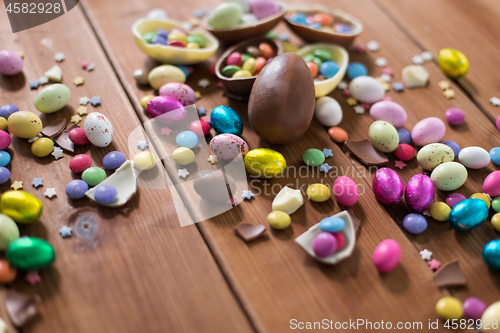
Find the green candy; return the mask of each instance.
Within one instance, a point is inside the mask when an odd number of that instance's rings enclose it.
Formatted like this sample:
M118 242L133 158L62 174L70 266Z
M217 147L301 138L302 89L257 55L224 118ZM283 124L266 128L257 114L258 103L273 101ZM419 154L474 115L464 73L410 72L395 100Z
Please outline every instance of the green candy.
M494 211L496 212L500 212L500 197L496 197L492 199L491 205Z
M322 65L323 61L322 59L318 57L314 57L314 59L312 60L318 67L318 68Z
M0 251L6 251L10 244L19 238L20 234L19 229L17 225L12 218L4 214L0 214Z
M154 32L147 32L142 36L145 41L150 44L152 43L152 38L156 37L158 35Z
M222 69L221 74L226 77L231 77L237 72L241 70L242 69L238 66L234 65L229 65L227 66L226 66Z
M248 59L253 58L253 57L246 53L241 53L242 63L243 63L248 60Z
M188 35L186 38L188 42L193 42L199 45L200 47L201 48L205 46L205 38L201 35Z
M305 55L303 58L304 61L307 62L312 62L315 57L313 54L307 54L309 55Z
M309 166L319 166L324 163L325 159L325 157L322 151L314 148L312 148L307 150L303 153L302 158L305 164Z
M223 2L217 6L209 18L209 23L213 29L217 30L224 29L228 29L241 23L243 12L242 7L238 3L228 2Z
M330 61L332 60L332 56L331 53L323 49L317 49L314 51L314 55L319 58L323 60L324 61Z
M83 180L90 186L94 186L106 179L106 175L105 171L101 168L97 167L91 167L87 169L82 173L82 180Z
M55 258L55 250L49 243L42 239L31 237L22 237L11 243L6 253L6 257L11 265L19 269L29 271L36 271L44 268L54 262Z
M275 39L279 39L278 35L275 33L271 31L272 32L268 32L267 37L270 38Z

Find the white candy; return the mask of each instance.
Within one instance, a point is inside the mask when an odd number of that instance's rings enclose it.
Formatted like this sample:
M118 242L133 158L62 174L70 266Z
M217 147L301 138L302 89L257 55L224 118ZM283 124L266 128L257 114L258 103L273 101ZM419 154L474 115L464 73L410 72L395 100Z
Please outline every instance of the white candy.
M304 204L303 197L300 190L295 190L285 186L281 190L277 195L273 201L272 206L272 211L282 211L288 214L292 214L293 213Z
M349 90L352 97L361 102L370 104L374 103L383 99L384 95L384 89L378 81L372 77L368 76L360 76L357 77L349 83Z
M339 103L334 99L327 96L319 98L316 102L315 111L315 115L317 119L322 125L330 127L336 126L341 122L343 114L342 109Z
M88 115L85 121L84 127L85 133L87 137L90 142L98 147L106 147L111 143L113 135L113 128L111 123L108 118L104 115L97 112L93 112Z
M490 157L489 153L484 148L472 146L473 147L469 147L463 148L460 152L458 157L460 162L466 167L470 169L480 169L488 165L490 161Z
M425 68L419 65L410 65L403 68L402 73L402 77L404 85L408 88L415 88L424 87L428 84L429 74Z

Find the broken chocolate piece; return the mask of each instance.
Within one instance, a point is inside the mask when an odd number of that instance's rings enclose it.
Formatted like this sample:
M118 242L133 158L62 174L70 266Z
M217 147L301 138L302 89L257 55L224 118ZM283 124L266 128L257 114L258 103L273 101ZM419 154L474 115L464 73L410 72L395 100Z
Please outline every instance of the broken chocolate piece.
M242 222L236 226L235 229L236 234L240 237L246 242L249 242L258 238L263 234L266 229L266 227L262 225L254 225L250 223Z
M461 270L458 260L454 260L443 265L434 273L433 277L435 285L439 287L462 286L466 284L466 280Z
M361 224L361 222L357 217L354 212L352 208L347 210L348 213L351 217L354 229L355 236L357 233Z
M345 144L350 151L363 163L368 166L377 166L387 164L389 161L386 156L382 153L376 150L372 145L369 140L365 139L361 141L356 141L346 140Z
M41 300L39 296L37 295L22 294L12 290L6 290L5 295L5 300L6 310L10 319L15 326L21 327L32 318L38 314L36 306Z
M47 137L52 138L53 138L60 134L66 129L67 120L62 118L56 120L49 125L42 129L41 134Z
M55 141L56 144L61 147L65 151L73 153L74 151L74 143L70 140L69 135L69 130L70 132L73 128L77 128L80 126L76 125L72 126L63 132L62 133Z

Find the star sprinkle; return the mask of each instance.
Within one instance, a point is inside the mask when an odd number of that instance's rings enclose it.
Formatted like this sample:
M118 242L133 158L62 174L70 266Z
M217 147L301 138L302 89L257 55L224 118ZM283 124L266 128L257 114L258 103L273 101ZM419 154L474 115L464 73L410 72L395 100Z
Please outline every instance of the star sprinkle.
M55 196L57 196L57 192L56 192L55 188L47 188L47 189L44 193L45 196L49 198L51 198Z
M208 159L207 158L208 163L209 161L212 165L218 162L218 159L216 155L210 155Z
M36 176L32 182L32 186L36 188L38 188L38 187L43 185L43 181L42 178L36 178Z
M199 116L205 116L206 114L206 108L201 107L197 108L198 117Z
M208 79L204 78L198 81L198 86L202 87L203 88L208 88L206 87L210 86L210 81Z
M73 82L75 86L78 86L83 85L84 81L84 77L80 76L77 76L74 80Z
M49 79L45 76L43 76L39 78L38 81L40 85L44 85L48 83L49 83Z
M83 116L83 115L87 115L88 111L87 112L87 107L83 106L81 106L76 110L78 114L78 115Z
M25 279L31 286L35 285L41 282L41 278L38 272L36 271L31 271L26 274Z
M422 215L426 216L431 217L431 215L429 211L430 210L424 210L426 211L422 212Z
M397 160L395 162L395 167L401 169L403 169L406 165L403 161Z
M424 63L423 59L421 55L414 55L412 58L412 62L417 65L420 65Z
M37 136L36 137L28 139L28 143L32 143L39 139L41 137Z
M343 90L347 89L348 87L348 86L347 82L343 81L341 81L338 85L338 89Z
M79 100L79 105L83 105L83 106L87 105L90 101L90 99L86 96L82 97L80 97Z
M63 226L60 230L59 228L59 232L62 237L62 238L71 237L72 233L72 228L67 226Z
M96 106L101 105L101 97L95 96L90 100L91 105L95 107Z
M321 172L328 173L328 172L332 167L327 163L323 163L325 164L321 164L319 170Z
M455 91L452 89L448 89L443 92L444 96L448 99L453 99L455 96Z
M386 92L390 90L390 86L391 87L389 83L385 82L379 78L376 79L382 87Z
M357 44L354 49L356 52L361 54L366 52L366 48L365 46L361 44Z
M432 52L428 51L424 51L421 56L422 56L422 58L424 62L431 61L433 59L433 55Z
M94 70L95 68L95 63L91 63L86 67L88 68L86 68L89 72Z
M279 39L283 41L288 42L290 40L290 36L288 34L284 33L283 33L279 35Z
M23 182L21 181L14 181L14 182L11 186L11 188L15 190L19 190L23 188Z
M358 104L358 101L355 99L351 97L350 97L346 99L347 104L351 106L354 106Z
M80 123L82 121L82 117L81 117L78 115L75 115L71 116L71 121L70 119L71 123L79 124L77 123Z
M56 160L60 159L58 158L63 158L64 156L62 149L54 149L52 153L50 154L55 157Z
M500 99L497 97L492 97L491 99L490 97L490 102L495 106L500 106Z
M24 60L25 56L24 52L20 50L21 51L16 51L16 53L20 55Z
M332 151L331 149L324 148L323 151L322 151L326 159L327 158L333 156Z
M185 169L179 169L178 172L178 176L184 178L186 178L190 173L186 170L188 169L183 168Z
M380 77L380 79L384 82L390 82L392 80L392 76L388 74L382 74Z
M402 82L395 82L392 84L392 88L397 92L401 92L404 91L404 86Z
M138 149L144 150L149 147L147 140L139 140L139 141L136 146L137 146Z
M199 91L195 91L195 94L196 100L200 100L202 96L200 92Z
M243 190L242 193L242 198L245 199L249 200L250 199L255 196L254 195L250 190Z
M161 129L161 135L165 135L166 136L171 135L169 134L173 131L168 127L164 127L162 128Z
M392 76L394 71L393 70L392 68L388 67L384 67L382 70L382 74L390 75Z
M438 270L441 266L441 262L440 262L435 259L428 261L427 263L430 269L434 271Z
M383 57L380 57L375 60L375 64L379 67L385 67L387 64L387 59Z
M29 84L30 89L36 89L38 88L40 84L38 80L32 80L34 81L30 81Z
M364 114L365 110L361 105L357 105L353 107L354 110L356 114Z
M424 260L430 260L432 256L433 253L430 251L426 249L422 250L424 251L420 251L421 258Z
M342 94L347 97L351 97L351 95L350 90L346 88L346 89L343 90Z
M55 54L54 59L57 62L62 62L65 58L65 54L63 52L59 52Z
M375 52L379 50L380 46L379 42L372 40L367 43L367 49L373 52Z
M451 87L450 82L446 81L447 80L443 80L439 82L438 85L443 91L449 89Z
M88 67L91 63L90 61L83 61L81 64L82 69L87 69Z

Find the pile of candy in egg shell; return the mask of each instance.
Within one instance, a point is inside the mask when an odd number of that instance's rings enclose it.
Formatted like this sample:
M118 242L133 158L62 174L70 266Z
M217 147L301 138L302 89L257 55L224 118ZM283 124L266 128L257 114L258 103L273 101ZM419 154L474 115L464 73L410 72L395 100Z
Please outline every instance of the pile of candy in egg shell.
M332 15L328 13L324 12L319 12L312 14L308 15L302 12L288 13L290 22L299 25L307 26L308 28L330 32L342 33L347 34L353 31L353 29L351 25L337 19Z
M174 28L169 31L159 28L155 31L145 32L142 37L148 44L158 44L171 46L192 49L199 49L204 47L206 42L205 37L201 34L190 34L184 30L179 28Z
M246 49L246 53L234 52L231 53L226 60L225 66L221 69L221 74L226 77L233 78L240 78L258 75L264 66L275 57L275 53L272 47L267 43L263 42L256 46L248 46Z
M312 75L315 80L320 80L329 79L333 77L339 72L339 66L333 59L330 51L320 48L315 50L311 53L304 55L303 58L310 70ZM320 74L320 76L317 75Z
M280 5L273 0L254 0L250 1L242 0L236 0L234 1L227 1L218 5L210 15L208 22L214 30L229 29L245 24L254 24L280 12Z

